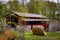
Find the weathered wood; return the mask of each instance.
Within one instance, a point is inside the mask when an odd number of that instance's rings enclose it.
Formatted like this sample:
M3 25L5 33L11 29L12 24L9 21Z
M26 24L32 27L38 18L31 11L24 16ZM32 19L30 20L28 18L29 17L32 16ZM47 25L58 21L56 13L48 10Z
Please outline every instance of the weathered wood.
M15 34L13 32L12 33L10 29L6 29L0 33L0 40L11 40L15 38Z
M0 40L7 40L8 38L8 36L6 34L2 33L0 33Z

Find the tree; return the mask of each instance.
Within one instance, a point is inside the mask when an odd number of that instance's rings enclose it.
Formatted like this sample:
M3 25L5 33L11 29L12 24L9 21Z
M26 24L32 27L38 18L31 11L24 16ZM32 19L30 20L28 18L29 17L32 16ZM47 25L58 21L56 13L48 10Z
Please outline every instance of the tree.
M4 3L3 5L1 1L0 3L0 16L1 24L0 25L2 28L3 30L3 26L5 22L4 23L5 18L4 17L6 10L6 5Z
M7 12L7 8L6 4L2 4L2 2L0 2L0 18L4 18L5 13Z
M21 4L17 1L13 0L15 1L8 1L8 3L6 4L8 4L10 8L8 9L11 11L17 11L22 12L26 12L26 9L21 5L23 4Z
M54 20L55 14L56 9L57 11L57 7L56 3L47 1L44 3L46 3L46 7L48 16L49 18L53 18Z
M0 18L1 18L3 14L2 9L2 5L0 1Z
M60 21L60 2L59 4L60 1L58 0L57 1L57 10L58 12L57 16L57 20Z
M42 11L40 10L44 10L41 8L43 8L42 4L44 4L40 1L34 0L33 1L31 0L30 1L27 5L28 11L30 13L36 13L38 14Z

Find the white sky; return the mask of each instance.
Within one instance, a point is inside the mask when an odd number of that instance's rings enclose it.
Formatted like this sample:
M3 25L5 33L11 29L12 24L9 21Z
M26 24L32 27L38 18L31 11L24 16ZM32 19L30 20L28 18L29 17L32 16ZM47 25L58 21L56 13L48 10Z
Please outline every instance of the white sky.
M4 3L8 2L9 1L14 1L12 0L0 0L0 1L4 1ZM25 1L28 2L29 2L29 0ZM21 0L17 0L20 1L21 3Z
M51 0L49 1L53 1L57 3L58 0ZM59 1L60 3L60 0Z
M49 1L53 1L57 3L57 0L51 0ZM7 2L9 0L0 0L0 1L4 1ZM30 0L26 0L28 1ZM12 1L13 0L11 0L11 1ZM19 0L19 1L20 1L21 0ZM59 1L60 1L60 0L59 0Z

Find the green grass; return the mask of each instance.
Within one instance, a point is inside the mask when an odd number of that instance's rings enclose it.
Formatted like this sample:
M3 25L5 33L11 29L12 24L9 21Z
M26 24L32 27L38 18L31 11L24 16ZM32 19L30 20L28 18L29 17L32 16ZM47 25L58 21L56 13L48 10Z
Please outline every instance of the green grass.
M60 33L52 32L47 32L48 35L46 36L41 36L33 35L33 33L31 32L26 32L24 36L25 38L25 40L60 40ZM14 32L16 36L16 40L20 40L20 33L17 31L12 31Z

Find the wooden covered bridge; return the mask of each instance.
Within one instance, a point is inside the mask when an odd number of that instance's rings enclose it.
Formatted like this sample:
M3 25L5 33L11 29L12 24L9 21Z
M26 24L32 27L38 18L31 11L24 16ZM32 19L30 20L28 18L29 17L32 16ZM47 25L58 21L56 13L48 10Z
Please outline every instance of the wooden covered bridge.
M33 26L41 25L44 26L45 29L48 28L48 22L50 21L47 17L43 15L30 13L26 13L16 12L12 11L10 14L6 14L5 17L6 17L6 21L7 23L10 22L14 22L18 25L22 25L20 24L26 25L30 25L30 27L32 30Z

